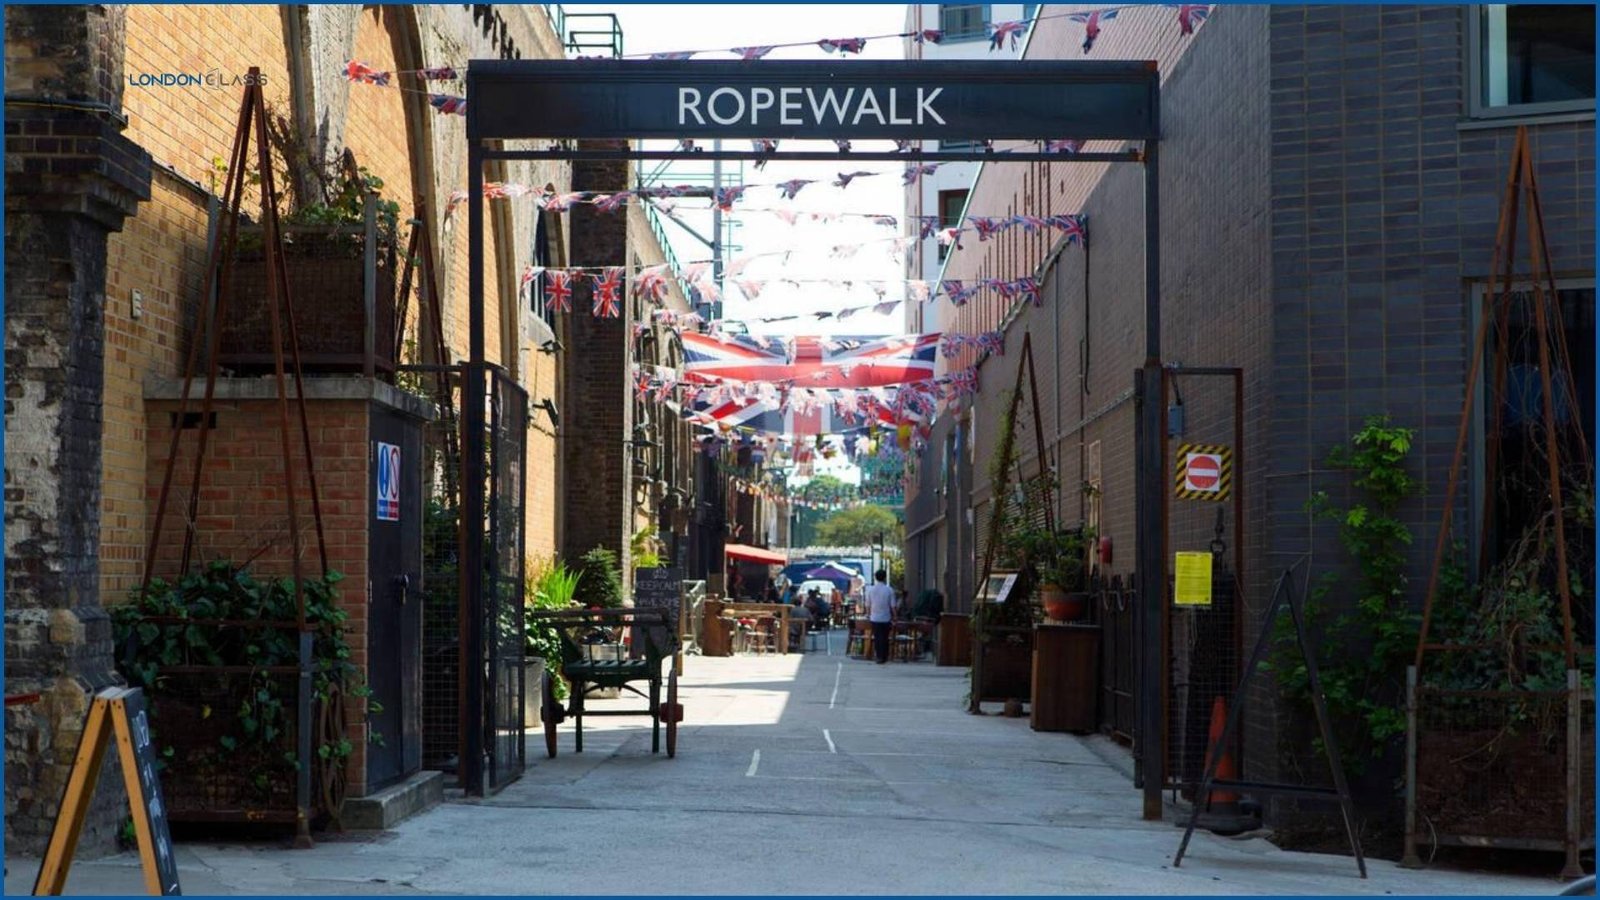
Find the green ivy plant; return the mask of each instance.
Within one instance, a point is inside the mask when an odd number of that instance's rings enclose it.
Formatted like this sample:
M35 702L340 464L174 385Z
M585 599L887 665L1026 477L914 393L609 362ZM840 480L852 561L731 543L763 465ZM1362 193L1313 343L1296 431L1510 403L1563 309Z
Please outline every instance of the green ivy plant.
M248 568L218 560L174 582L154 578L147 589L133 591L130 601L112 609L113 634L122 651L117 665L129 683L143 688L153 701L152 724L163 766L180 763L185 767L231 768L249 785L263 794L299 766L292 752L277 752L283 737L292 731L296 709L293 680L271 676L269 668L298 665L298 638L292 629L223 625L218 622L293 621L296 616L295 584L290 578L258 579ZM319 704L340 703L345 695L367 699L369 713L381 712L352 657L345 635L346 612L337 605L339 573L331 571L326 577L303 581L306 621L313 632L312 667L314 698ZM164 670L175 666L250 666L248 688L227 694L239 698L236 709L216 709L204 704L198 711L201 720L218 716L225 725L215 747L185 748L187 759L178 759L176 742L161 742L163 702L180 702L185 696ZM318 743L314 752L332 768L340 768L354 748L340 732ZM368 739L381 744L384 736L373 730Z
M1346 446L1334 449L1328 464L1349 473L1358 498L1347 507L1336 506L1325 492L1316 493L1306 506L1313 515L1336 525L1340 543L1360 574L1349 586L1338 573L1325 573L1302 606L1313 646L1319 648L1319 673L1334 734L1346 767L1357 772L1392 748L1407 727L1404 709L1405 668L1414 653L1421 617L1406 600L1405 554L1413 535L1397 514L1402 503L1418 491L1418 484L1406 468L1416 431L1392 424L1387 417L1371 417ZM1282 616L1274 623L1276 642L1273 664L1283 695L1302 721L1312 721L1310 684L1289 616ZM1353 602L1329 603L1336 590L1353 595ZM1313 744L1321 752L1321 740Z

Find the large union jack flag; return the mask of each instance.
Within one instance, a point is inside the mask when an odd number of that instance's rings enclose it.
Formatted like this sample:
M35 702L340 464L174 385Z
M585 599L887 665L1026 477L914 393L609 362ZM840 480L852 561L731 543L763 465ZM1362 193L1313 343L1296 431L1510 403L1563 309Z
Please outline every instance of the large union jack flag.
M680 335L685 349L684 371L691 381L753 381L790 382L796 386L815 388L875 387L932 379L934 372L940 334L936 333L880 337L794 337L788 347L776 340L744 335L706 336L687 332Z

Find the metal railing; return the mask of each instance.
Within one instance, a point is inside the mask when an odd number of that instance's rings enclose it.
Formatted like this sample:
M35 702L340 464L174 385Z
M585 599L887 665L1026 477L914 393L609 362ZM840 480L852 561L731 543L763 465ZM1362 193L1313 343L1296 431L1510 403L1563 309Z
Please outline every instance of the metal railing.
M570 55L608 55L612 58L620 58L623 53L623 34L620 23L615 14L603 13L567 13L563 11L562 16L564 46Z

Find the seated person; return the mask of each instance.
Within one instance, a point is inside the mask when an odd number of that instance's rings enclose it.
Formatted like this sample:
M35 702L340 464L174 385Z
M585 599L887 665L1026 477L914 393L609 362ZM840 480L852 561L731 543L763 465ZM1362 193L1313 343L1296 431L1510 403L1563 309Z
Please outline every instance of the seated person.
M790 630L790 637L789 644L791 651L803 652L804 634L811 620L811 613L797 598L790 610L789 624Z
M827 600L823 599L818 591L813 590L809 593L806 604L813 621L818 623L825 628L832 614Z

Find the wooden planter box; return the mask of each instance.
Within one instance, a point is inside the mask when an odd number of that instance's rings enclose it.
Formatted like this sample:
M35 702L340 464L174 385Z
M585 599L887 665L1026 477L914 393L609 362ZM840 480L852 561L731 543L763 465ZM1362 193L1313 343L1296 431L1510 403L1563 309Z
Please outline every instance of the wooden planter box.
M293 241L284 245L285 261L298 336L302 365L307 373L362 372L369 368L366 352L368 330L373 334L373 357L370 368L376 372L392 372L396 366L396 249L388 242L380 242L372 268L376 299L370 315L366 305L367 265L362 228L326 226L293 228ZM270 373L274 362L265 252L258 247L241 251L232 269L232 288L221 332L221 365L241 373ZM288 349L287 319L281 321L283 346ZM241 229L242 234L260 234L259 230ZM286 370L292 359L285 353Z
M1407 858L1414 862L1415 850L1430 844L1558 851L1567 852L1567 874L1576 878L1578 852L1595 846L1595 725L1593 691L1454 691L1415 687L1410 740L1414 755L1408 762L1409 833Z
M1032 688L1031 727L1037 731L1092 733L1097 730L1097 713L1100 631L1099 626L1071 624L1041 624L1034 627L1034 650L1032 658Z
M937 665L966 667L971 665L972 651L969 614L948 612L941 615L938 627L937 650Z
M989 627L983 641L975 641L975 651L979 658L974 660L978 675L979 701L1001 701L1013 699L1029 702L1032 696L1033 631L1031 627Z

